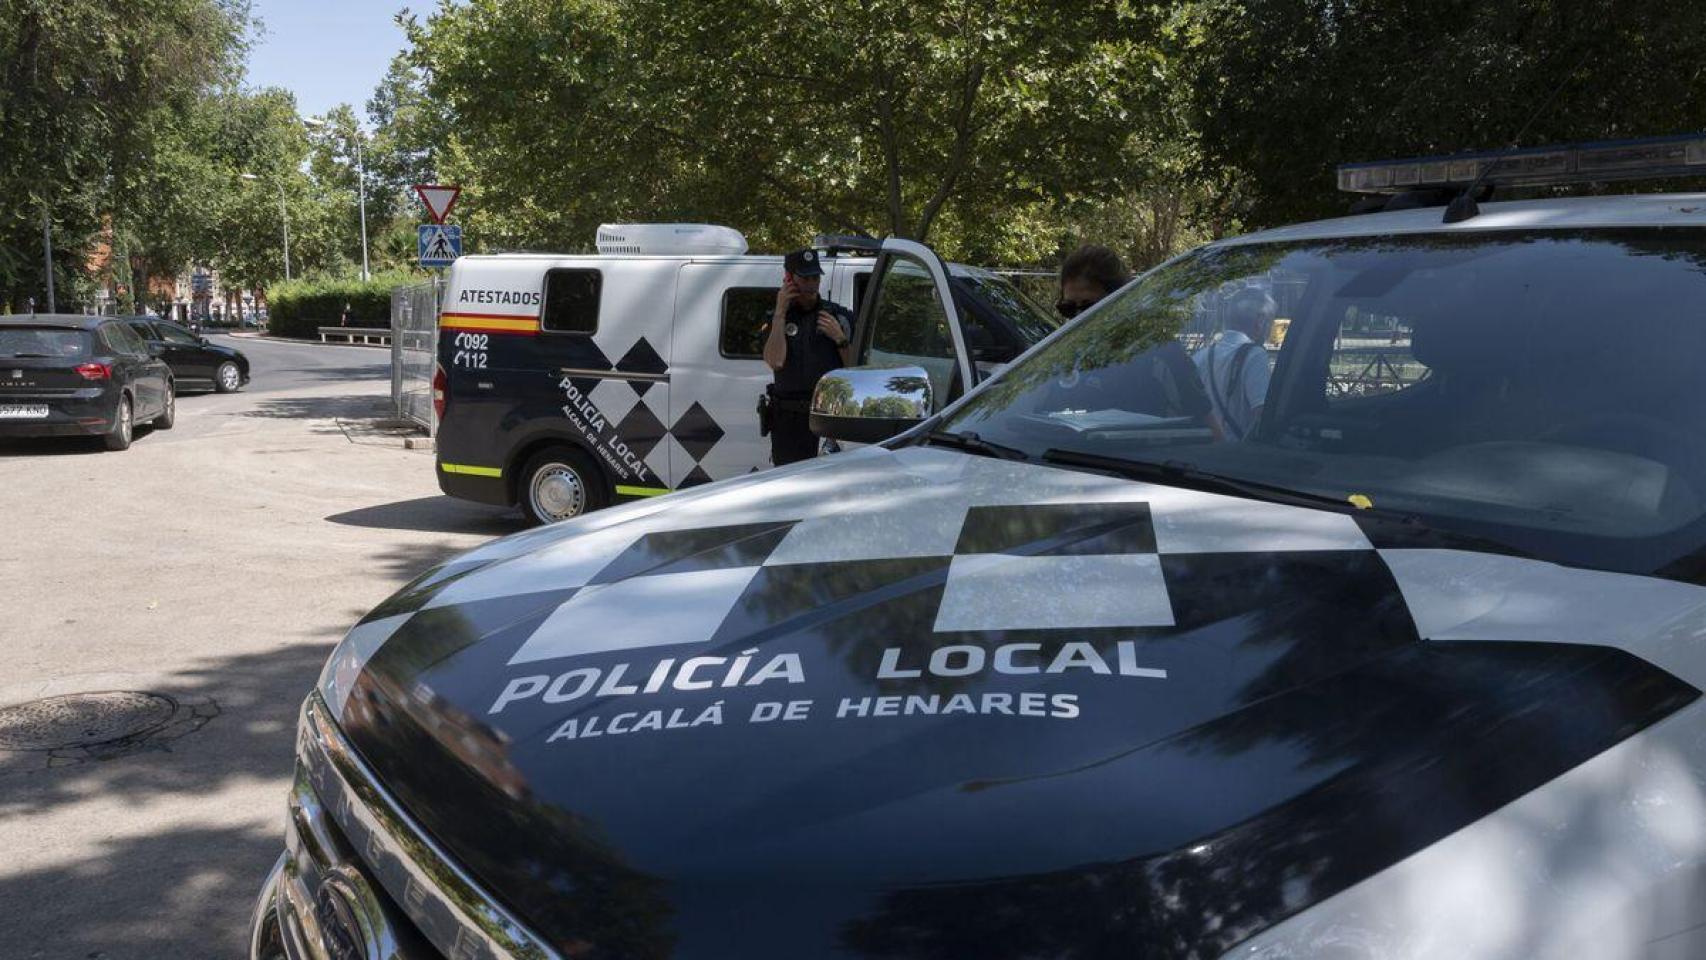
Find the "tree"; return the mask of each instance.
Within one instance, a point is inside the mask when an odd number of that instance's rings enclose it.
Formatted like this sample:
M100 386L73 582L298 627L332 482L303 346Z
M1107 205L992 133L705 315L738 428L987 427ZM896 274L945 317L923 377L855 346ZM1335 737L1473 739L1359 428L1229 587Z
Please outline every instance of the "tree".
M353 109L346 104L340 104L318 119L320 125L311 132L308 165L310 177L321 189L321 200L327 204L339 226L339 248L341 256L347 263L361 264L361 212L360 205L363 170L368 159L366 142L367 138ZM367 201L370 216L380 200L370 193Z
M927 4L885 0L849 5L798 0L769 4L711 3L669 17L664 0L638 0L638 24L653 35L655 77L678 92L675 109L656 112L694 142L722 148L711 159L738 170L746 157L757 161L748 194L765 206L790 210L796 220L852 223L902 236L930 239L946 214L958 221L949 248L990 249L999 246L1015 209L1080 195L1113 196L1131 182L1120 161L1135 125L1147 122L1159 103L1151 69L1154 23L1150 14L1122 3L942 2Z
M465 4L445 3L424 23L408 17L404 22L411 41L409 64L425 76L426 89L439 114L435 129L448 130L435 164L444 177L465 186L460 208L472 242L491 248L536 247L587 249L595 223L662 209L651 190L670 191L680 171L639 135L646 129L632 118L656 105L642 100L636 87L639 65L631 32L624 28L617 4L608 0L480 0Z
M1624 0L1612 6L1596 0L1303 0L1199 0L1188 5L1169 50L1181 63L1206 175L1227 176L1240 186L1225 206L1259 226L1343 213L1350 200L1334 192L1333 166L1341 162L1511 147L1526 125L1522 145L1687 132L1706 127L1706 87L1699 82L1700 63L1706 62L1706 6L1657 0Z
M373 131L367 154L371 189L379 204L370 213L377 211L382 230L412 220L413 185L437 182L441 147L448 139L444 115L427 97L425 72L411 63L405 53L393 58L387 73L367 103L367 116ZM413 256L413 234L411 230L409 256Z
M465 184L470 231L506 246L584 247L600 221L630 219L710 220L740 224L758 246L794 246L819 230L862 229L943 240L950 252L1007 250L1028 226L1015 210L1130 190L1134 179L1120 161L1135 145L1132 135L1157 108L1153 13L1120 2L1062 3L872 0L856 5L800 0L754 4L733 0L684 5L650 0L478 0L441 6L424 22L409 20L410 58L445 117L440 166ZM1053 248L1053 236L1018 247Z
M159 185L161 168L171 168L183 158L161 155L156 146L162 131L183 118L195 95L235 69L249 24L246 0L159 0L110 3L93 0L0 0L0 143L7 145L0 153L0 301L17 306L44 295L45 279L40 251L43 212L52 222L56 253L55 273L61 289L78 273L99 239L112 242L120 275L129 272L128 250L143 241L139 194Z

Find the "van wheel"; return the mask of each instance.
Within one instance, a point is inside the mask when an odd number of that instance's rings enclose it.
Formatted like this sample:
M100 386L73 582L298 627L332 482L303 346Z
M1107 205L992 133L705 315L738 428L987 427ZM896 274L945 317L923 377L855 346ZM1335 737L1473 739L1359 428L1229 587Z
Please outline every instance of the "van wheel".
M569 519L604 506L606 499L602 478L585 455L568 446L551 446L533 455L526 463L520 476L518 498L524 514L532 524L547 524Z

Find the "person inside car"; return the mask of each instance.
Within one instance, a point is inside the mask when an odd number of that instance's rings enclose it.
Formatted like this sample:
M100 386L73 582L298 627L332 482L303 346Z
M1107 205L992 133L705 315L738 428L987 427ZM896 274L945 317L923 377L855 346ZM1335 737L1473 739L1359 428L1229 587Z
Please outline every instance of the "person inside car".
M1147 350L1135 361L1142 366L1123 379L1124 389L1102 399L1107 406L1167 418L1187 417L1214 427L1209 401L1188 354L1178 341L1169 339ZM1060 296L1055 308L1065 319L1072 319L1123 286L1131 279L1119 255L1106 246L1084 243L1065 259L1059 272ZM1094 377L1090 385L1093 390L1099 381Z
M1268 356L1263 344L1277 311L1273 298L1264 290L1257 287L1247 287L1232 295L1227 303L1224 329L1214 340L1198 351L1193 359L1202 382L1206 386L1218 432L1227 440L1243 439L1253 432L1260 418L1271 376Z

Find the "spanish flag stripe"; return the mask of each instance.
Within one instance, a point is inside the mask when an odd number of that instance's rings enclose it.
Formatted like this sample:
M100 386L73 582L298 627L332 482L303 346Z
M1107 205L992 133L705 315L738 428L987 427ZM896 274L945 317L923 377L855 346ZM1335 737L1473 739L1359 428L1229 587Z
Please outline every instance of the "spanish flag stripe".
M526 317L445 313L440 318L440 328L447 330L455 330L522 334L537 334L539 330L539 322L537 318Z

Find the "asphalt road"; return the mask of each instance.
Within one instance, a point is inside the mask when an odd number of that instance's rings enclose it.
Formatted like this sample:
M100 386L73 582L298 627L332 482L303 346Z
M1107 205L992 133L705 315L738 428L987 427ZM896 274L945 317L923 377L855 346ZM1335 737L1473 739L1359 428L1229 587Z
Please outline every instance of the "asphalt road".
M0 442L0 749L0 796L0 960L31 958L241 958L254 896L280 847L296 711L332 645L357 618L422 569L486 540L521 529L518 516L438 495L429 452L408 450L384 420L389 414L388 352L379 349L222 338L251 356L254 382L240 394L181 396L176 429L139 433L130 451L106 454L93 442ZM170 717L164 724L120 746L22 750L14 706L59 695L131 690L170 698L103 698L104 706L137 705Z

